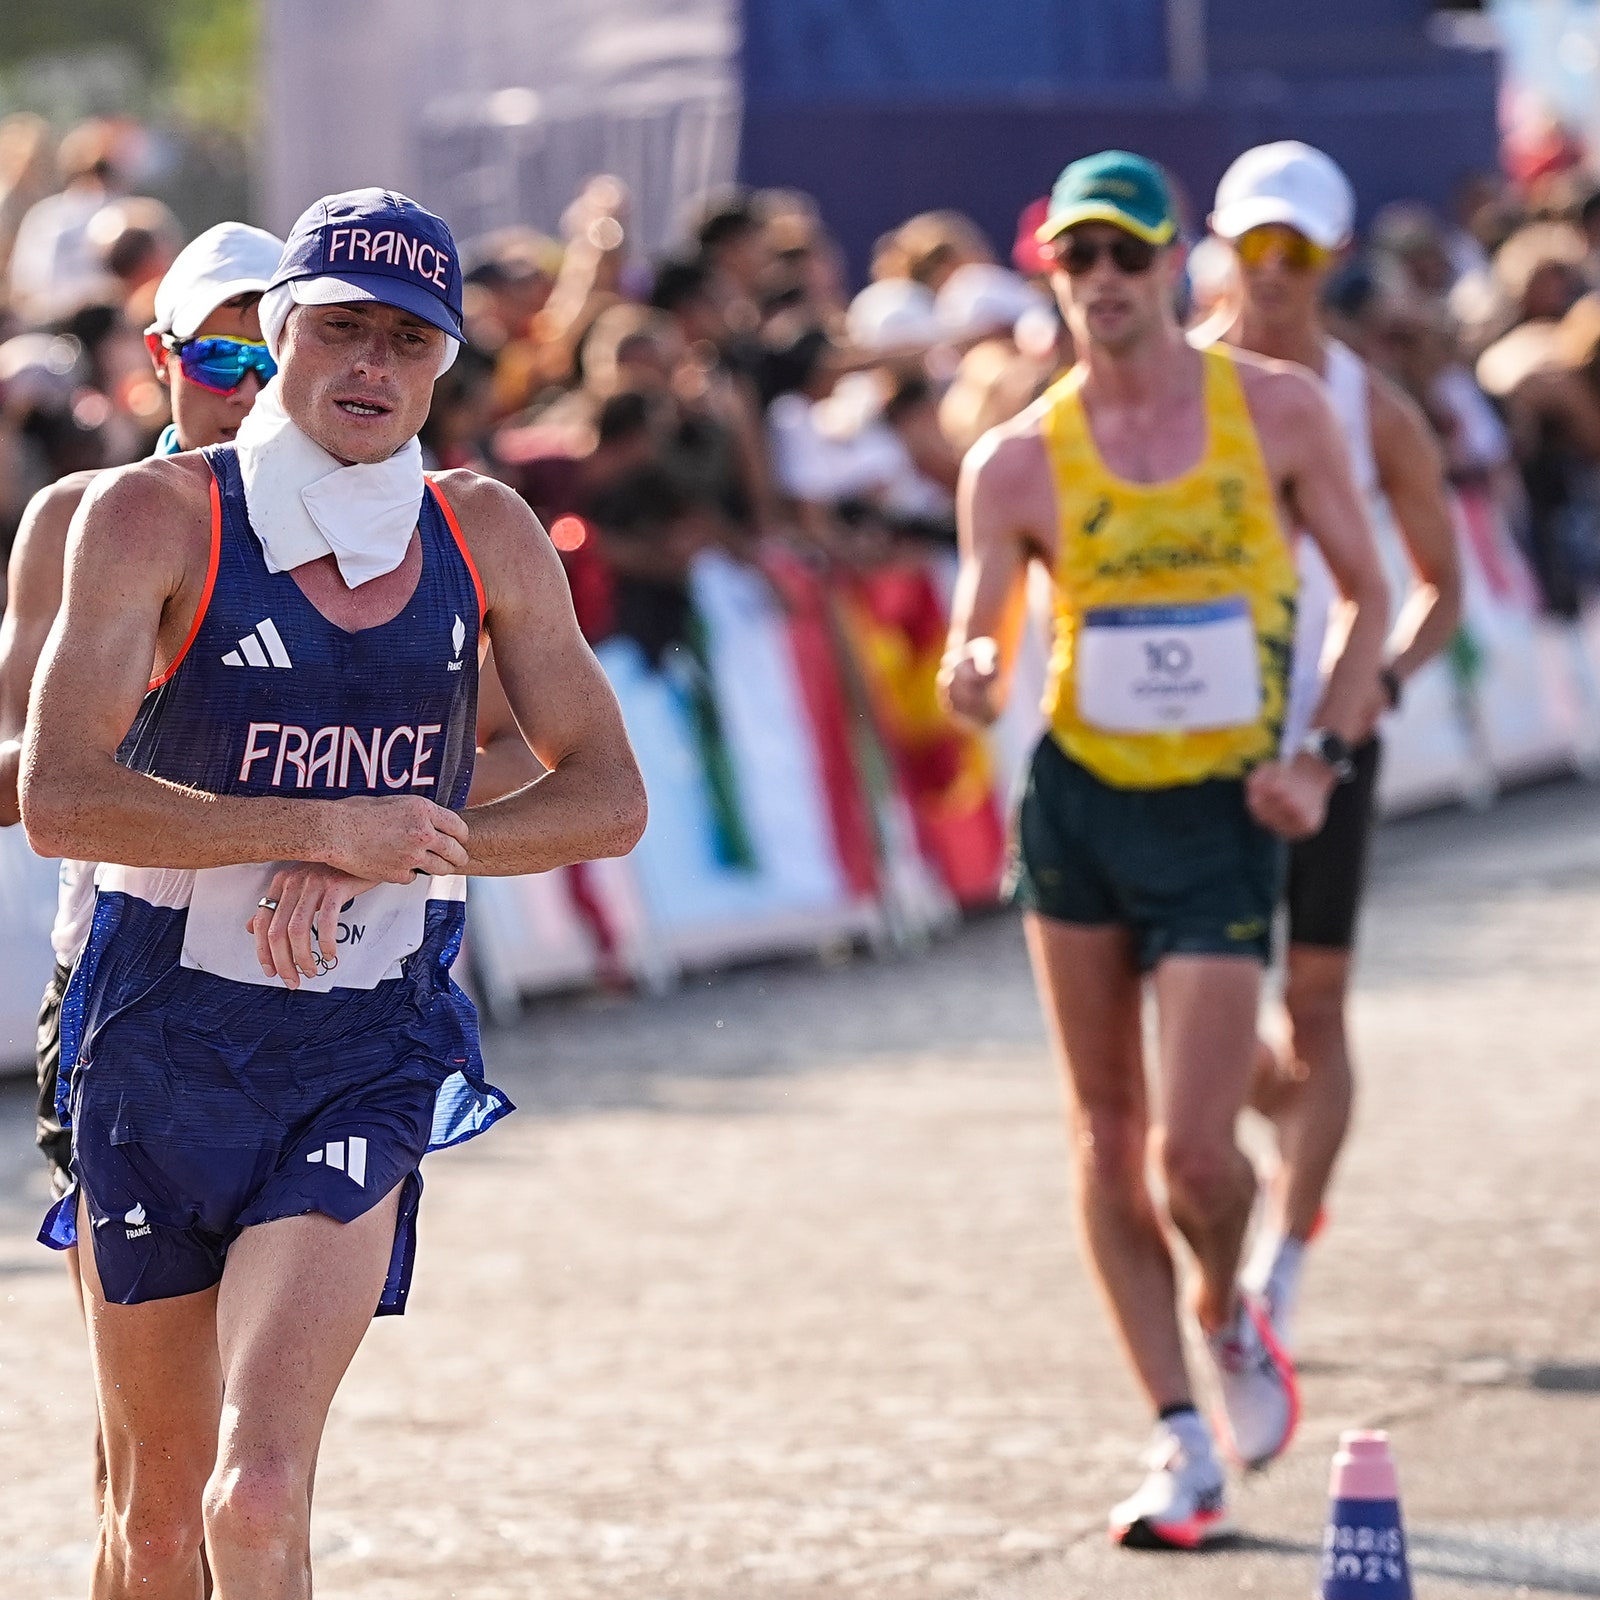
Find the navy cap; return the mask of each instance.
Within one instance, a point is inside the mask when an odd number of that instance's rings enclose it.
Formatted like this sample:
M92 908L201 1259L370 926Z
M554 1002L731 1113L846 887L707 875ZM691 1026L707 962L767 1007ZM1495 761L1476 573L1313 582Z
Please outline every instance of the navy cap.
M462 271L454 239L444 220L402 195L375 187L325 197L308 208L291 229L270 288L289 285L296 304L326 304L372 302L393 306L418 316L457 340L462 340Z

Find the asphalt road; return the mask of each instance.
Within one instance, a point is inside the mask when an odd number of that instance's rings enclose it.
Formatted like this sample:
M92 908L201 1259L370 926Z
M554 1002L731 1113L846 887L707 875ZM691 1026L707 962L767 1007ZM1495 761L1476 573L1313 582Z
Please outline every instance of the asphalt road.
M661 1002L582 1000L541 1006L489 1044L494 1073L523 1109L485 1140L431 1161L417 1285L407 1317L375 1326L336 1404L318 1474L318 1593L340 1600L757 1600L865 1595L890 1600L1136 1600L1313 1594L1329 1454L1343 1427L1388 1426L1399 1463L1420 1600L1600 1594L1600 793L1573 785L1524 793L1485 815L1449 814L1393 826L1383 834L1354 1020L1364 1087L1356 1135L1309 1267L1301 1335L1308 1420L1289 1458L1236 1492L1241 1538L1206 1558L1132 1555L1105 1546L1104 1511L1135 1481L1146 1422L1114 1351L1073 1237L1059 1099L1013 918L985 918L918 961L786 966L699 981ZM59 1264L30 1242L44 1196L23 1089L0 1088L0 1595L72 1600L86 1593L89 1396L83 1345Z

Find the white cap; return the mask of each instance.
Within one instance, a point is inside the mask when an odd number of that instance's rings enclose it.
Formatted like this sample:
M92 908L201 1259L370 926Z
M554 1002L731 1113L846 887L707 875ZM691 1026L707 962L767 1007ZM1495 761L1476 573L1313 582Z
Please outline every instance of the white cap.
M880 349L903 344L934 343L940 338L940 330L934 314L934 296L924 285L907 279L891 278L873 282L860 291L851 302L846 319L847 333L852 343L867 349Z
M178 254L157 288L154 301L155 319L147 331L187 340L221 304L239 294L264 292L276 271L283 248L282 241L260 229L231 221L220 223L201 233Z
M985 334L1010 333L1021 316L1047 303L1037 290L1017 273L996 264L973 262L956 268L940 287L934 308L943 334L949 339L963 339Z
M1248 149L1229 167L1218 187L1210 226L1223 239L1234 240L1255 227L1284 223L1323 249L1335 249L1348 241L1354 228L1355 200L1351 186L1340 168L1326 154L1299 141L1284 140Z

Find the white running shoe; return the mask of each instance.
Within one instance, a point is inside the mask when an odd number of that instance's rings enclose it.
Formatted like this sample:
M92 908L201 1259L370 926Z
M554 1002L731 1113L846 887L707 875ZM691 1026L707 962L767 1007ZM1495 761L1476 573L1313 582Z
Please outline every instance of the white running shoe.
M1242 1467L1259 1470L1287 1449L1299 1420L1300 1404L1295 1368L1275 1335L1264 1306L1254 1297L1241 1291L1238 1312L1232 1329L1206 1337L1219 1377L1223 1404L1217 1427L1226 1450Z
M1112 1510L1109 1521L1111 1541L1127 1548L1196 1550L1230 1531L1223 1471L1204 1434L1204 1423L1194 1417L1192 1435L1188 1439L1168 1422L1159 1422L1143 1460L1150 1472L1136 1492Z

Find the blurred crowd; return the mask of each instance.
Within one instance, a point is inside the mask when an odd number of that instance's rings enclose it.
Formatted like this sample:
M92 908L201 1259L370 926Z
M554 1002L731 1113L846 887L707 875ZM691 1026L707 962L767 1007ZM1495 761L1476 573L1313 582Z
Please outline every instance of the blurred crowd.
M815 202L800 192L727 190L702 197L683 218L677 245L649 261L637 251L625 185L598 175L569 204L556 237L514 227L464 244L468 348L441 380L423 442L434 464L488 470L515 485L553 531L590 639L631 636L652 660L693 633L685 576L696 553L713 547L746 564L779 550L810 572L847 581L951 547L958 462L978 435L1032 401L1072 359L1032 235L1043 201L1019 218L1015 240L994 241L953 210L915 215L881 237L858 293ZM1381 210L1330 286L1334 330L1413 393L1437 429L1456 479L1489 486L1523 541L1549 611L1570 617L1600 578L1600 188L1572 158L1523 182L1480 173L1460 183L1452 216L1409 202ZM7 544L29 495L62 473L143 455L169 419L141 342L156 284L184 239L162 203L126 192L128 124L97 119L56 138L40 119L13 115L0 124L0 528ZM1193 196L1187 315L1197 322L1232 294L1230 253L1204 236L1205 196Z
M572 201L557 239L518 229L477 241L468 271L468 323L474 354L445 377L426 440L441 463L474 463L515 483L557 534L592 637L622 630L654 654L683 625L685 568L696 551L713 545L742 560L777 543L844 577L951 545L959 459L983 431L1029 404L1073 359L1033 236L1044 202L1020 216L1015 237L998 245L956 211L912 216L876 242L867 285L852 295L841 256L814 201L799 192L726 190L703 198L684 218L678 247L647 263L631 249L627 192L615 178L597 177ZM1465 177L1449 217L1416 202L1384 207L1331 282L1328 311L1333 330L1412 393L1438 432L1455 482L1488 489L1523 542L1549 611L1571 617L1600 577L1600 187L1573 154L1572 164L1515 183L1495 173ZM1203 197L1193 197L1187 317L1197 323L1233 294L1231 253L1205 237Z

